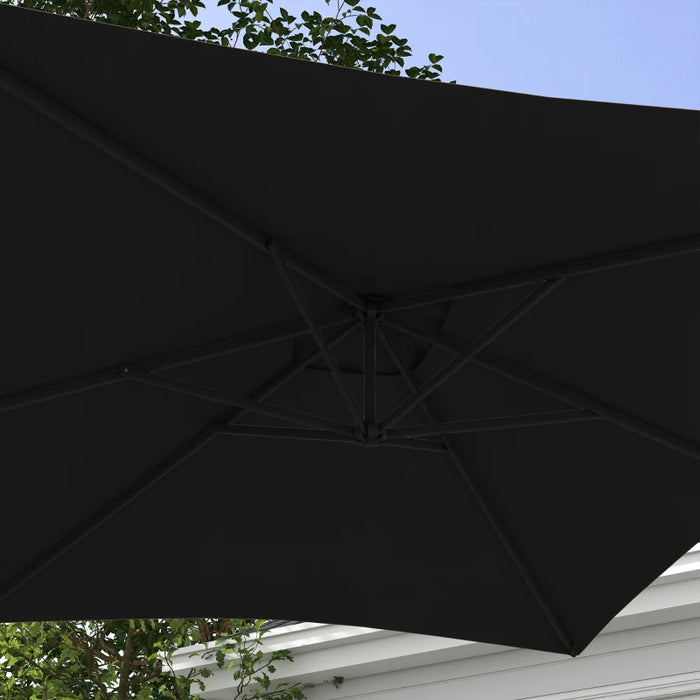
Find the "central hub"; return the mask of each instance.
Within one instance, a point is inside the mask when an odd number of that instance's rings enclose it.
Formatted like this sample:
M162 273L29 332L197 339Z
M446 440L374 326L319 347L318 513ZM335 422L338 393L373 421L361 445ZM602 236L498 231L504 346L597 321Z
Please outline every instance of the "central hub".
M372 422L367 425L367 436L369 440L377 440L379 436L379 430L380 430L379 426L376 422Z
M320 321L331 318L340 311L347 315L348 321L355 319L363 324L340 341L333 344L331 349L342 374L363 376L365 362L363 340L364 326L367 321L374 321L379 329L383 327L387 318L393 317L393 312L387 315L382 308L386 301L379 297L364 297L361 309L347 304L340 308L328 305L322 306L322 299L314 305L314 311ZM414 373L432 348L431 344L390 328L383 330L391 338L408 371ZM397 312L397 319L416 324L433 333L439 333L446 321L451 302L443 303L420 308L418 313L408 310ZM385 350L378 335L376 341L375 373L377 377L402 377L391 357ZM300 360L305 354L317 351L318 347L310 333L302 333L292 339L292 361ZM330 372L328 365L323 357L317 357L305 366L311 371ZM324 336L328 339L341 328L340 324L322 329Z
M365 314L366 318L371 319L376 319L379 314L379 308L378 303L372 300L366 301L365 310Z
M364 446L373 446L377 445L381 443L383 439L383 435L380 434L380 426L375 422L368 422L365 427L365 437Z

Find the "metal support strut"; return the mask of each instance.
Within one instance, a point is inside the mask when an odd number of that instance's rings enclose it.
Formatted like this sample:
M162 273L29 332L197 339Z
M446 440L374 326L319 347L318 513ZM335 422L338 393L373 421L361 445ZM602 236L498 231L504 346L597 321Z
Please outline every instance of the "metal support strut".
M491 343L521 318L562 283L561 278L547 281L530 294L513 308L458 356L437 373L390 413L381 424L381 432L391 427L416 407L421 400L425 398L470 362L474 357L478 353Z
M371 440L376 439L379 433L379 428L376 421L376 407L377 403L376 386L376 341L378 308L376 303L372 301L367 301L363 322L364 338L364 435Z
M442 434L441 438L448 454L475 501L501 543L533 597L567 653L573 654L574 646L548 602L535 578L489 503L480 487L475 480L464 458L450 436ZM393 362L402 375L409 390L415 394L417 390L416 385L397 349L387 334L380 329L380 337ZM439 422L425 400L421 399L418 404L429 423L433 425L436 431L440 430Z
M217 428L223 425L231 425L240 420L247 414L248 408L230 408L211 421L194 437L173 451L169 456L123 490L13 576L0 586L0 603L6 599L27 582L132 502L201 450L215 438ZM247 399L252 402L262 402L300 373L309 364L320 358L320 351L312 349L260 386ZM360 322L352 321L335 331L328 340L328 345L332 346L339 342L359 326Z
M479 353L473 359L474 364L524 385L528 386L574 407L591 412L616 425L692 458L700 461L700 445L641 420L625 412L605 404L581 393L531 372L485 354ZM470 349L472 345L444 333L434 333L413 323L387 317L386 324L410 336L456 354L460 354Z
M302 317L308 326L330 370L341 395L347 406L358 428L362 428L363 423L361 414L355 398L350 390L333 354L328 347L317 322L302 292L292 274L284 257L276 243L269 241L268 247L280 274Z

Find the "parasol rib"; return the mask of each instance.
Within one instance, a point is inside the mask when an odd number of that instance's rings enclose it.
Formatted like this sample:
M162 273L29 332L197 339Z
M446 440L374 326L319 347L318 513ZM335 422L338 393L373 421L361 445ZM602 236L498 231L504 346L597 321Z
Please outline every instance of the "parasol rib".
M215 427L213 432L219 435L230 436L255 437L342 443L358 445L362 444L360 439L343 436L322 430L311 430L295 428L287 428L253 425L233 425ZM402 439L387 440L375 446L380 447L396 447L436 452L444 452L445 448L442 443L435 441L430 441Z
M195 209L234 235L250 244L263 253L267 253L267 237L249 224L235 217L223 208L113 138L81 117L60 105L54 100L0 67L0 87L7 92L120 163L169 193L185 204ZM359 309L365 308L362 300L353 292L335 280L315 269L290 251L285 250L285 257L291 267L326 290Z
M446 452L446 448L443 442L430 440L418 439L410 439L396 438L394 439L384 439L376 444L377 447L398 447L422 451L439 452Z
M244 408L252 412L304 425L327 430L350 437L355 437L356 434L352 427L341 423L288 408L252 400L244 396L197 384L139 370L132 370L127 368L125 371L128 378L145 384L224 405Z
M308 334L309 330L305 323L297 322L256 333L235 337L216 343L149 359L130 365L133 369L148 371L160 371L216 357L259 346ZM123 364L107 370L2 396L0 396L0 413L11 410L105 386L123 381L127 378L122 372ZM347 315L323 319L319 324L320 329L331 328L347 322Z
M382 303L381 310L386 313L459 299L481 294L524 286L555 278L566 278L687 254L700 252L700 233L688 236L646 246L626 249L604 254L485 278L422 294L409 296Z
M435 424L408 426L386 430L386 438L405 437L415 437L465 433L517 428L531 427L594 420L602 420L602 416L586 410L571 410L536 414L495 417L480 419L472 419Z
M376 422L376 343L377 321L376 316L372 317L367 317L364 321L364 395L364 417L366 424L372 424Z
M573 655L574 647L543 593L539 585L490 505L472 475L463 457L450 437L443 434L442 439L446 449L457 470L486 518L533 597L568 654ZM416 393L416 385L397 349L387 334L380 327L378 334L393 362L402 375L409 390ZM419 400L419 406L429 422L435 424L439 423L425 400Z
M416 391L390 413L381 424L380 431L385 431L414 409L421 400L425 398L464 367L482 350L496 339L562 283L562 279L553 279L545 282L521 301L449 363L436 373Z
M475 365L485 368L576 407L593 412L610 422L646 438L664 445L684 455L700 461L700 445L640 420L622 411L604 404L567 387L487 355L479 354L473 360ZM454 353L461 353L470 346L465 342L443 333L437 334L414 324L387 317L385 323L396 329L421 340L430 342L436 346Z
M256 437L332 442L359 444L358 439L341 435L325 430L313 430L297 428L288 428L252 425L235 425L227 426L214 427L214 433L218 435L227 436Z
M328 347L310 308L307 301L292 274L284 257L276 243L270 241L269 248L279 272L302 317L308 326L331 372L338 389L359 429L363 428L362 417L355 398L350 390L334 356Z
M73 547L187 460L206 446L215 436L214 430L223 424L230 424L242 419L248 411L244 407L228 410L210 422L194 437L178 448L162 462L134 482L19 572L0 586L0 603L6 599L28 581ZM312 349L263 384L250 395L250 399L256 401L264 400L301 372L306 365L317 360L320 356L320 350ZM348 324L331 335L327 343L332 346L339 342L360 326L362 322L356 321Z

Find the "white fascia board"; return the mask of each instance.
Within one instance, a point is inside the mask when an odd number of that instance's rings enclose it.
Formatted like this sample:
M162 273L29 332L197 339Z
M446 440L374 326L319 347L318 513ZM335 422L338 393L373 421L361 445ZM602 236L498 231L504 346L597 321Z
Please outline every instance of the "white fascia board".
M641 594L627 605L603 630L601 634L627 629L631 629L661 624L674 621L700 617L700 577L696 573L696 577L673 581L648 588Z
M620 683L591 687L579 690L520 698L517 700L647 700L659 700L669 698L684 698L688 700L700 697L700 672L687 673L639 680L625 683Z
M654 699L678 697L677 690L682 689L684 698L692 689L686 682L660 693L659 680L680 674L697 673L700 654L700 619L647 628L642 635L630 631L610 634L598 639L579 657L572 659L563 655L520 649L509 649L501 653L413 667L382 673L343 674L339 668L333 669L323 678L305 679L280 672L273 674L273 683L284 681L322 682L334 675L345 675L346 682L337 689L326 683L305 691L310 700L422 700L435 697L444 700L461 700L472 698L487 698L491 700L550 700L549 695L588 690L592 696L604 686L612 690L631 690L616 686L639 681L641 687L652 686L658 694L629 696ZM233 685L231 672L220 672L206 680L207 689L202 694L203 700L230 700Z
M355 644L373 639L396 636L401 633L387 630L320 623L311 623L306 622L267 630L262 638L261 648L267 656L275 651L286 649L292 651L295 659L301 654L317 653L323 650L339 647L347 648L348 644ZM173 670L185 673L191 668L206 666L213 670L218 669L216 662L202 657L201 654L208 652L212 655L217 647L216 641L208 644L198 644L180 648L174 651L172 657ZM193 653L199 653L201 656L188 657ZM227 655L227 660L233 659L235 655Z
M493 700L552 700L552 696L567 693L615 698L614 694L605 695L605 691L638 691L633 697L658 699L678 696L671 693L680 690L684 693L692 692L693 687L686 683L662 691L663 679L697 673L700 645L696 635L695 639L645 644L636 648L627 638L625 648L588 651L574 659L559 655L515 649L509 652L385 674L351 679L337 691L330 687L319 687L308 694L310 700L412 700L435 698L442 700L469 700L473 698ZM224 700L224 696L213 694L206 700ZM652 694L643 695L641 689L652 687ZM638 683L634 687L624 685Z
M290 680L304 682L316 682L327 679L332 675L354 675L360 668L363 673L381 673L416 664L420 665L441 662L470 656L470 647L475 650L488 645L490 654L499 647L468 641L369 628L363 628L330 624L313 623L314 628L299 629L302 625L293 625L273 630L278 633L274 639L270 639L272 631L263 636L261 648L266 656L277 650L288 649L293 652L294 662L278 662L274 680ZM190 653L206 651L205 645L200 644L178 649L172 654L173 671L185 674L191 668L207 667L214 673L221 673L214 660L197 657L188 658ZM211 653L217 648L213 642L208 648ZM234 656L229 655L226 660L233 660Z
M692 578L696 572L700 571L700 544L694 547L674 564L649 585L652 587L662 585L670 581L682 580L688 578Z

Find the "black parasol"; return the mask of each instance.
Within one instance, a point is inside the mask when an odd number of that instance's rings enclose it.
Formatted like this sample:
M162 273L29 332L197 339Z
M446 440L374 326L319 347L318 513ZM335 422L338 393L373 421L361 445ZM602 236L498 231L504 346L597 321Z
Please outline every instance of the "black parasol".
M0 620L221 616L297 619L378 627L578 655L614 615L700 538L700 115L694 111L555 99L399 78L182 40L0 5L1 330L0 453L5 534L0 579Z

